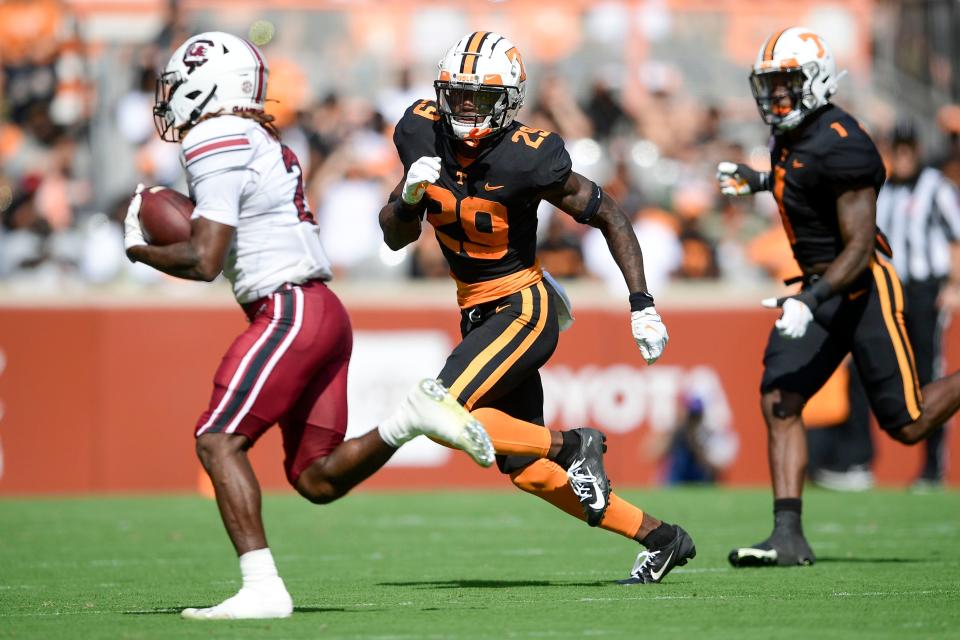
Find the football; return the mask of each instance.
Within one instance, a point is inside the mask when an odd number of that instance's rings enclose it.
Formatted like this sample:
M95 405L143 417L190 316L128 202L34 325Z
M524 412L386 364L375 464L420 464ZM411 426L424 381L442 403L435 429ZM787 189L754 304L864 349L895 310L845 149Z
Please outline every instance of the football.
M190 218L196 204L189 197L173 189L161 186L155 186L142 190L141 195L142 199L139 215L145 238L149 244L161 246L189 240L191 229Z

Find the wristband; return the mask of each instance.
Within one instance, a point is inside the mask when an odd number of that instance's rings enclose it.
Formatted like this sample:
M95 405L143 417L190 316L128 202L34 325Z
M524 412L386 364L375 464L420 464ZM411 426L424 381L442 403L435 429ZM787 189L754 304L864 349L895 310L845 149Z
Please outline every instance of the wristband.
M637 292L629 294L629 298L631 312L636 311L640 311L646 308L654 306L654 299L652 295L647 292Z
M759 191L771 191L770 182L770 172L759 172Z
M796 299L807 305L813 312L819 305L833 296L832 288L825 279L819 278L816 282L796 296Z

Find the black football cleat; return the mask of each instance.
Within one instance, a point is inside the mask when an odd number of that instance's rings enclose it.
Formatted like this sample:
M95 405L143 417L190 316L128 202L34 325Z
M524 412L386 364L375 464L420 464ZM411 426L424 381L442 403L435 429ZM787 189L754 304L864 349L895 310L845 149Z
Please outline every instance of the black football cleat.
M776 531L766 540L753 546L733 549L728 556L730 564L734 567L795 566L809 566L815 563L815 555L806 540L802 533L781 533Z
M674 525L676 534L670 542L661 548L643 550L638 556L631 571L630 577L626 579L617 581L621 585L647 584L658 583L675 567L684 565L696 556L696 550L693 540L680 526Z
M580 428L573 430L579 433L581 439L579 451L567 471L568 481L583 508L587 524L592 527L598 526L603 517L609 502L610 486L603 464L603 455L606 450L605 437L600 431L590 428Z

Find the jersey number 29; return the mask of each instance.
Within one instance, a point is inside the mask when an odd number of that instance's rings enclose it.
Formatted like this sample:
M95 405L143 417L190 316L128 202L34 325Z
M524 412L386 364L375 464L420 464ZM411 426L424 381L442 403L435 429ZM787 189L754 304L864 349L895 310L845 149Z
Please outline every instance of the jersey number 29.
M437 203L439 207L427 205L428 221L435 227L437 237L448 249L457 253L462 253L472 258L493 260L502 258L507 254L509 229L507 208L502 203L473 196L469 196L460 200L448 189L433 184L428 187L426 195ZM465 236L463 240L454 237L440 228L459 222Z

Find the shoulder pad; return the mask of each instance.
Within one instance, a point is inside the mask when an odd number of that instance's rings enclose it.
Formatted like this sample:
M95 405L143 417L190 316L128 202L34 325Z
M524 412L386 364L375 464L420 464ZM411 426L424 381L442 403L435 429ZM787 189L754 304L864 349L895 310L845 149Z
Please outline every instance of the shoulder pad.
M840 149L852 148L869 151L875 149L875 144L871 137L858 120L851 116L845 114L842 116L825 122L821 140L819 141L821 153L828 153Z
M515 126L506 132L505 136L508 142L518 145L518 149L534 152L545 151L549 153L555 153L558 148L565 148L565 142L559 134L548 130L529 127L519 122L515 122Z
M435 123L439 121L440 117L435 101L425 99L421 99L414 102L405 112L401 119L398 123L395 132L395 138L407 135L414 135L419 131L426 129L432 129Z
M440 117L437 107L436 101L431 99L418 99L406 110L401 122L414 117L418 118L431 123L439 121Z
M850 189L872 186L879 189L885 178L886 173L882 159L872 139L855 118L841 112L838 117L832 117L824 122L822 132L816 142L817 148L814 153L818 159L818 170L825 184L829 184L837 194Z
M436 134L435 126L440 118L435 101L422 99L416 101L407 109L394 130L393 139L402 163L407 167L418 158L433 148ZM428 155L436 155L432 151Z
M234 116L222 116L203 121L191 129L182 142L182 161L190 181L194 181L212 173L248 165L253 156L253 151L258 132L254 130L259 126L254 121Z
M545 130L528 127L516 122L516 125L506 132L504 140L498 144L507 145L508 152L516 161L516 170L527 175L532 187L539 189L547 188L566 179L572 169L572 161L565 147L564 141L559 134Z

